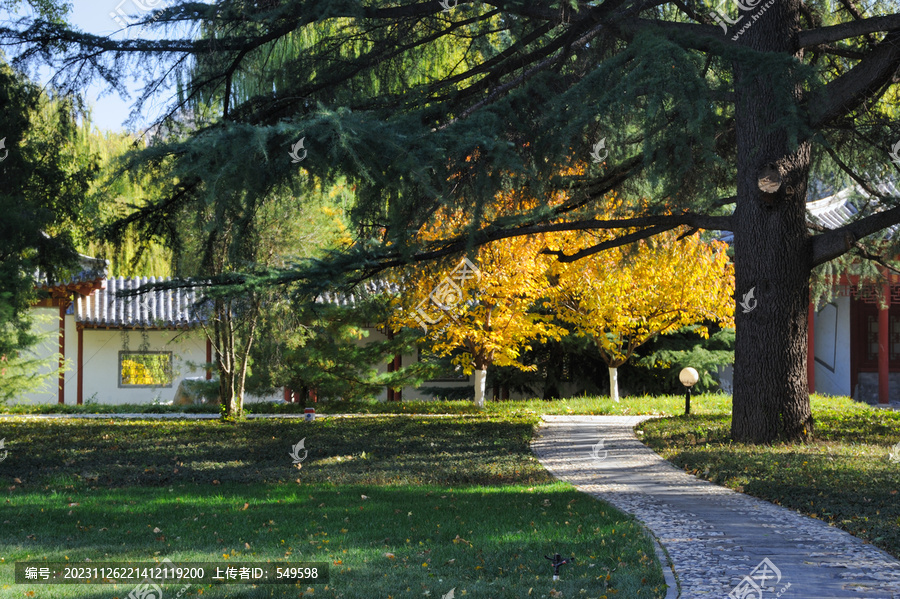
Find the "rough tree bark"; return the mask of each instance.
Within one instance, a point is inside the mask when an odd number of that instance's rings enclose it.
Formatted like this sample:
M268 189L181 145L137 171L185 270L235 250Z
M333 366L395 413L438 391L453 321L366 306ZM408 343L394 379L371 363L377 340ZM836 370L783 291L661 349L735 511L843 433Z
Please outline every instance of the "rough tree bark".
M793 102L800 103L801 86L784 80L795 75L772 62L771 70L735 65L736 125L738 156L738 196L733 220L736 288L736 332L732 434L735 441L760 443L778 440L802 440L809 436L813 427L806 376L809 275L811 266L805 204L810 166L810 143L792 144L788 131L773 125L784 113L784 101L778 104L776 90L792 89ZM741 43L760 52L791 53L793 33L799 29L799 0L777 1L741 36ZM746 295L753 289L753 299Z

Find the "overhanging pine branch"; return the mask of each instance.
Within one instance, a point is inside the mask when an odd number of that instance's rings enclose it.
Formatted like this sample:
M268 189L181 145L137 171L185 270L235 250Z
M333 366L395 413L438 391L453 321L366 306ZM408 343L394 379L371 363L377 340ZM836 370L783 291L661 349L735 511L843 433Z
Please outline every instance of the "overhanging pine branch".
M900 206L869 216L839 228L811 238L811 268L839 257L855 247L855 243L865 237L892 226L900 223Z
M728 39L723 39L722 31L718 26L695 23L686 23L637 18L619 20L615 24L615 29L624 40L631 41L636 33L643 31L650 30L685 48L721 55L729 45L736 45Z
M620 186L633 176L637 174L642 170L644 155L641 153L615 166L601 178L596 180L575 184L573 190L581 193L579 198L567 201L553 209L553 214L558 216L577 210L596 198L600 197Z
M543 254L556 256L559 262L564 263L571 263L597 253L636 242L673 229L678 227L678 225L658 225L635 232L585 248L573 254L566 254L564 251L545 249L540 252Z
M855 249L859 255L865 259L875 262L887 269L895 273L900 274L900 270L888 263L884 257L870 252L860 241L854 241L851 249ZM808 222L807 223L807 228L820 232L830 232L832 230L816 223Z
M849 71L824 87L823 101L811 106L811 127L815 129L822 128L830 122L851 112L857 108L872 96L877 95L884 86L891 82L900 64L900 32L895 31L888 34L867 57L862 60Z
M900 14L893 14L844 23L837 25L802 31L797 34L797 49L826 44L850 38L878 32L894 31L900 29Z
M683 213L674 215L654 215L611 220L589 219L568 222L535 224L527 226L504 228L485 228L475 233L470 237L461 235L441 242L405 258L398 251L387 254L367 271L368 277L389 268L434 260L462 252L470 248L509 238L546 233L585 230L610 230L640 227L659 227L659 232L685 225L710 230L731 231L731 216L712 216L703 214Z
M886 195L882 193L875 188L871 186L869 182L852 168L840 159L834 149L828 146L825 146L825 150L842 171L849 175L864 191L875 197L886 198Z

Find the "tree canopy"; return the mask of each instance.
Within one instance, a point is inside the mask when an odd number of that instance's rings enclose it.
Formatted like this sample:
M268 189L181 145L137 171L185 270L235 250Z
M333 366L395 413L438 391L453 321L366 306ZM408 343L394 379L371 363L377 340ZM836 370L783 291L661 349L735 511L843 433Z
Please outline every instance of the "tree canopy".
M547 305L574 333L592 338L610 371L610 396L618 402L617 369L631 359L639 347L660 335L673 332L688 326L697 325L694 330L703 337L709 337L704 323L715 323L733 327L734 302L733 267L721 242L703 240L696 234L683 239L677 232L665 232L649 240L641 240L629 248L617 248L568 264L557 264L555 268L556 288L549 292ZM580 233L555 236L553 245L579 248L599 241L597 237Z

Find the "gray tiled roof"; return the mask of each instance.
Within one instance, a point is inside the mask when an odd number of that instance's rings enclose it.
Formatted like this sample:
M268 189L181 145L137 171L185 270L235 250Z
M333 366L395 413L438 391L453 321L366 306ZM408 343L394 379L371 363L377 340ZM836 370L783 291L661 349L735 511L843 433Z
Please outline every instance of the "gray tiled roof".
M119 292L136 290L145 285L170 281L169 278L144 277L128 278L119 277L106 280L104 288L96 290L87 296L77 296L72 310L78 324L90 326L117 328L191 328L205 321L201 308L202 298L195 288L153 290L139 295L118 296ZM360 284L350 293L326 292L316 298L315 302L340 306L353 306L367 297L384 293L395 293L399 291L398 285L381 280L369 280Z
M807 213L812 221L829 229L835 229L847 225L859 216L861 212L865 216L879 212L885 209L878 199L872 197L864 204L850 202L854 196L869 196L861 187L856 186L844 189L827 197L807 203ZM896 198L900 197L900 191L894 181L887 180L871 185L885 196ZM896 234L898 226L887 227L884 233L888 238Z
M352 306L366 298L377 295L398 293L400 289L398 284L378 279L371 279L363 282L356 286L353 291L349 293L333 292L326 292L316 297L315 302L340 306Z
M78 323L91 326L133 328L186 328L199 325L204 319L198 307L199 295L195 289L175 289L153 290L140 295L121 297L116 294L121 291L135 290L144 285L172 280L167 278L120 278L107 279L105 288L96 290L87 296L76 296L73 310Z
M829 229L839 228L847 224L859 212L849 200L854 191L851 187L832 195L815 201L807 202L807 213L812 221Z

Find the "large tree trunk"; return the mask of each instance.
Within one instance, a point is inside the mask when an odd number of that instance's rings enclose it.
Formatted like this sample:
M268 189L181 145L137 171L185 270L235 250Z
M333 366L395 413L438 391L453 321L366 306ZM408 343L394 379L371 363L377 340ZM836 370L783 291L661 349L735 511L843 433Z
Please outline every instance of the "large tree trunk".
M786 113L787 98L777 99L775 90L793 89L793 103L799 100L800 86L787 80L795 75L782 66L784 57L799 26L799 0L786 0L773 3L738 40L760 52L782 53L764 65L756 63L754 73L749 66L735 65L736 129L738 158L737 203L734 215L734 239L736 290L736 328L732 436L735 441L763 443L778 439L799 441L813 431L806 375L807 339L807 318L810 262L805 205L810 164L810 144L792 145L787 130L772 125ZM745 19L751 19L754 11L745 11ZM770 191L760 190L760 179L769 179L761 185Z

